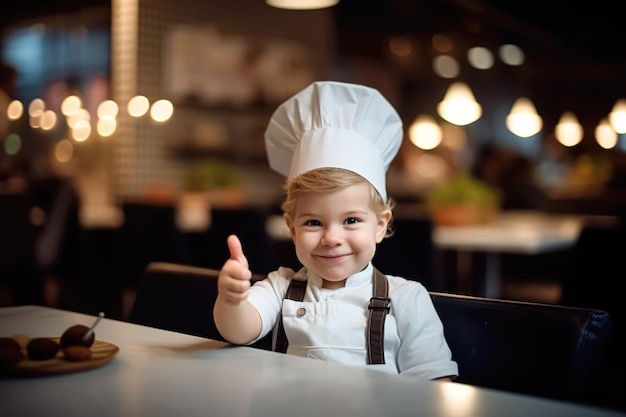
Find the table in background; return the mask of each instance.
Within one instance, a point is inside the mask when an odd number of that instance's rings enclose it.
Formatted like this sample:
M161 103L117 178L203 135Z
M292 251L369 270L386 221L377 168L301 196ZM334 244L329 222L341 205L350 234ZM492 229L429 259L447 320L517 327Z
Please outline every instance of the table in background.
M610 225L617 219L610 216L591 216L548 214L536 211L504 211L492 223L478 225L447 227L437 226L433 232L433 240L438 249L456 251L460 257L473 253L486 253L486 268L484 280L484 291L477 294L488 297L498 297L500 293L500 254L505 253L534 255L569 249L575 245L583 227L589 223ZM457 270L458 276L467 275L467 271Z
M120 349L114 360L103 367L84 372L37 378L0 379L0 392L2 396L2 414L9 416L104 416L269 416L399 416L553 416L625 416L615 411L478 388L457 383L441 382L419 382L407 377L385 374L374 370L340 365L245 347L234 347L220 342L104 318L96 330L96 339L116 344ZM3 335L56 336L73 324L90 325L96 317L36 305L0 308L0 328Z

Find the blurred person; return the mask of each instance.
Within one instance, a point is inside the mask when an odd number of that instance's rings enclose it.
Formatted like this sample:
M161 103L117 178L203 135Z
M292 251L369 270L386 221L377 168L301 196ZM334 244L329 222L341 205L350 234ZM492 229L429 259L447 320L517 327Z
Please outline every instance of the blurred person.
M389 373L408 375L424 380L453 380L458 374L458 366L451 358L451 353L444 336L442 323L424 285L398 276L384 276L371 264L378 244L392 233L392 200L387 196L385 174L401 144L403 134L402 123L395 110L377 90L364 86L333 82L318 82L312 84L282 104L273 115L265 134L267 152L271 168L288 178L285 185L287 194L281 208L302 267L298 272L284 266L272 272L263 280L250 285L252 273L238 237L231 234L226 241L231 255L221 269L218 280L218 296L214 309L215 322L223 337L235 344L250 344L283 327L288 341L288 354L356 366L370 367ZM379 337L383 340L382 360L376 360L368 346L369 338L368 305L385 300L388 308ZM306 282L302 301L285 298L292 281ZM388 298L371 296L377 287L376 282L387 282Z

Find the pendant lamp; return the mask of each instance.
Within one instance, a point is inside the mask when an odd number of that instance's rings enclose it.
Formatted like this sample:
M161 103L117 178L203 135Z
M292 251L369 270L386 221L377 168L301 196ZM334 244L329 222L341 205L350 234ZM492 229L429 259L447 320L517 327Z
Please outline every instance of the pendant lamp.
M595 137L597 142L602 148L606 149L610 149L614 148L617 144L618 138L617 134L610 124L607 118L603 118L595 128Z
M295 10L309 10L326 8L331 7L339 3L339 0L266 0L267 4L273 7L284 9Z
M481 117L482 113L482 108L475 98L472 91L468 85L462 82L454 82L449 87L442 101L438 104L437 109L438 114L445 120L455 125L462 126L472 123Z
M613 129L619 134L626 133L626 99L618 99L609 115L609 122Z
M506 125L509 130L516 135L524 138L532 136L538 133L542 129L543 125L542 118L537 113L534 105L530 99L526 97L519 97L514 103L509 114L506 117Z
M561 116L555 128L555 138L563 145L569 147L574 146L581 142L583 135L583 129L574 113L570 111L566 111Z
M430 150L436 148L441 143L443 134L440 126L432 116L428 114L420 114L409 127L408 133L410 141L417 147L424 150Z

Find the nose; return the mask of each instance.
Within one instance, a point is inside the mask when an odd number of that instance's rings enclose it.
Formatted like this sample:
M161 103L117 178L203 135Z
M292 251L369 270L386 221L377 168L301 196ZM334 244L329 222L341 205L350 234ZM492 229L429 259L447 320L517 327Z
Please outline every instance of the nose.
M325 228L321 240L321 244L324 246L337 246L342 244L344 239L343 234L343 229L338 226L332 225Z

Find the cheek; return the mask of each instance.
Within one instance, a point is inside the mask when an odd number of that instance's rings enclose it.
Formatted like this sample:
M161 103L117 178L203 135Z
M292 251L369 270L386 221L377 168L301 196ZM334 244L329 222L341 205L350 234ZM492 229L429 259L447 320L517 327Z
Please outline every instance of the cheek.
M384 238L386 234L387 230L387 228L386 224L384 225L378 225L374 233L375 235L375 239L376 243L381 243Z
M306 233L295 231L292 234L292 239L295 245L300 248L310 248L316 246L319 240L315 234L311 233Z

